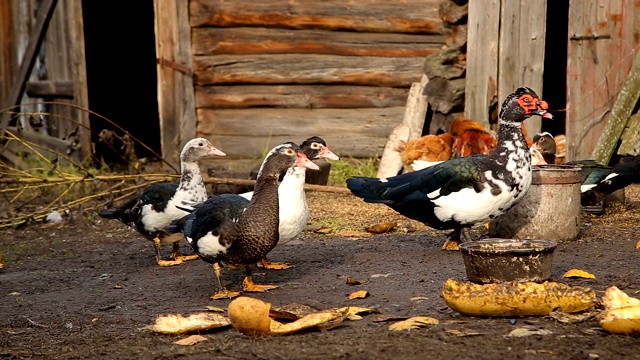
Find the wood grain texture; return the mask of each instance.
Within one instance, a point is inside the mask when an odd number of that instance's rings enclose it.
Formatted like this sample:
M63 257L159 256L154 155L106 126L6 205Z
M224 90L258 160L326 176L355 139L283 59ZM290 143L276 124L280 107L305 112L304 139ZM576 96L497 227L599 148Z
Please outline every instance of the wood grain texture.
M322 108L359 108L404 106L408 90L404 88L397 88L370 86L316 85L281 85L277 86L259 85L245 85L243 86L212 86L196 87L195 93L196 99L196 107L201 108L237 108L262 107L305 108L309 109Z
M160 120L162 156L175 167L179 165L179 153L186 142L195 136L196 131L195 100L192 77L172 67L163 65L161 60L157 65L158 83L158 107ZM164 59L191 68L190 37L190 29L188 19L188 0L165 1L161 0L154 0L155 18L156 52L157 59Z
M192 27L214 26L221 27L259 26L298 29L311 28L370 32L439 34L442 30L442 22L438 16L438 7L441 0L409 0L399 1L377 0L346 1L342 0L300 1L276 0L262 2L249 0L224 1L216 0L195 0L190 2L190 19Z
M469 9L467 31L467 57L465 99L465 117L472 119L481 123L489 129L488 116L489 105L494 95L490 90L490 84L498 81L498 47L501 0L485 0L483 1L469 1Z
M203 27L192 30L193 55L239 54L285 54L296 53L342 55L359 56L414 57L430 55L439 49L444 43L444 37L440 35L419 34L363 33L338 31L275 29L259 27L251 28L233 28Z
M422 65L424 61L422 57L395 58L377 57L357 57L326 55L298 54L288 55L254 55L248 56L232 55L200 56L194 57L194 65L195 81L197 85L232 84L336 84L370 85L394 87L410 87L411 83L419 80L422 74Z
M544 65L546 26L546 0L502 0L500 32L500 41L498 55L498 97L500 104L507 96L519 87L526 86L531 88L543 99L542 89ZM534 134L541 131L541 117L534 116L525 122L528 134Z
M566 116L567 132L567 160L592 158L598 139L605 129L611 107L629 72L640 41L636 36L640 22L640 9L632 2L621 0L596 0L587 2L571 1L569 9L569 37L607 35L611 37L591 40L569 40L568 49L567 80L567 112Z
M299 142L313 135L318 135L327 141L333 151L340 156L359 157L371 157L380 155L389 133L394 126L400 122L405 111L405 107L393 107L389 108L370 108L354 110L346 109L318 109L314 110L298 109L220 109L198 109L198 135L205 137L226 153L231 158L257 158L263 156L265 151L278 144L287 141Z

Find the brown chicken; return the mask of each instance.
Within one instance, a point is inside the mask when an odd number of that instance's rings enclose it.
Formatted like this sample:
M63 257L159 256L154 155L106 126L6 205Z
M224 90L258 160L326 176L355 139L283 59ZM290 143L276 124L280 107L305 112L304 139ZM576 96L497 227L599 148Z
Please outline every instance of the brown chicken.
M485 129L482 125L475 121L461 117L458 117L452 123L450 129L451 134L454 139L452 147L452 157L464 157L475 154L487 154L497 146L497 141L496 137Z
M408 172L415 171L428 166L431 163L443 161L451 159L451 148L453 141L452 135L448 133L444 133L439 135L426 135L420 138L406 142L401 142L396 150L400 153L403 162L404 172ZM414 161L425 164L418 168L414 167Z

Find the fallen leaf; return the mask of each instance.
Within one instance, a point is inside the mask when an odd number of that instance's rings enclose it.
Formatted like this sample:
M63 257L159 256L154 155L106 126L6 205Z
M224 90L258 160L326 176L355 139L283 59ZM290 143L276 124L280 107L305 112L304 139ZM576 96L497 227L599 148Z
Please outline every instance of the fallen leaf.
M148 328L157 333L170 334L180 334L194 332L200 332L212 329L226 327L230 326L230 322L225 316L214 313L196 313L186 317L180 314L176 314L162 315L157 317L154 325L147 326Z
M225 312L226 310L222 308L213 306L205 306L205 309L209 311L216 312Z
M571 269L566 272L563 276L565 278L571 278L575 277L591 279L595 279L597 277L596 276L590 273L583 270L577 269Z
M377 309L362 307L352 306L348 306L346 312L346 317L364 315L374 313L379 313L381 312Z
M424 300L428 300L428 297L418 296L416 297L412 297L408 300L413 301L420 302Z
M467 331L463 331L455 329L451 329L453 330L447 330L446 332L453 335L460 337L476 336L481 335L483 335L481 333L469 330Z
M189 346L196 344L203 341L209 340L205 337L201 335L192 335L190 336L182 339L175 342L174 343L178 345Z
M354 279L350 277L347 277L346 284L351 285L361 285L362 283L363 282Z
M377 234L386 233L394 229L399 224L390 222L387 223L382 223L376 224L366 227L366 231L368 232Z
M573 314L565 313L561 309L557 309L553 311L547 316L552 318L561 323L566 323L571 324L578 323L590 320L599 314L600 312L596 310L584 312L584 313Z
M8 294L11 296L17 296L22 294L19 292L12 292Z
M359 231L342 231L335 234L336 235L346 237L368 237L372 235L371 233Z
M332 229L327 227L323 227L313 231L316 233L323 234L327 234L333 231L332 230Z
M364 290L360 290L352 293L349 295L349 299L362 299L368 297L369 295L368 291Z
M405 320L408 318L405 316L396 316L383 314L381 315L380 315L373 320L373 322L379 322L398 321Z
M318 310L306 305L293 303L285 305L279 308L274 309L272 308L269 312L269 317L276 319L280 319L297 320L303 317L312 313L318 312Z
M636 244L635 248L638 249L640 249L640 242L639 240Z
M526 328L522 327L524 328L517 328L511 331L507 336L510 337L523 337L535 335L551 335L552 333L551 331L543 329L534 329Z
M408 319L391 324L388 328L389 330L396 331L403 330L414 329L431 325L435 325L439 324L439 320L430 317L424 316L416 316Z
M123 286L121 285L115 284L113 288L116 289L123 289Z
M385 278L391 275L391 273L387 273L385 274L373 274L369 277L374 278L376 278L385 277Z

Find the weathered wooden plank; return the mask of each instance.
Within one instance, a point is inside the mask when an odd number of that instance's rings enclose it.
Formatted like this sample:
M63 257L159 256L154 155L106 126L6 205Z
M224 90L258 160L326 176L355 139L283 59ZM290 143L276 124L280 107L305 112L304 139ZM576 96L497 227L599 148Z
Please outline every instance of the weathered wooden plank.
M199 56L194 57L194 67L196 85L231 84L337 84L370 85L396 87L410 87L411 83L419 80L422 74L422 66L424 59L420 57L397 58L379 57L356 57L327 55L292 54L288 55L233 55Z
M399 2L384 0L371 0L349 1L338 0L306 1L273 0L264 2L248 0L227 1L215 0L195 0L190 2L190 19L192 27L211 26L222 27L259 26L285 28L313 28L370 32L403 33L441 33L442 23L438 16L438 7L441 0L414 0Z
M258 85L243 85L238 86L214 86L196 87L195 93L196 99L196 108L232 108L265 107L305 108L309 109L320 108L357 108L380 107L392 107L404 105L408 90L404 88L397 88L370 86L319 85L315 86L307 85L280 86Z
M15 81L19 64L17 61L17 49L15 37L16 32L11 30L14 25L14 20L12 14L12 8L11 4L6 6L0 6L0 54L2 54L0 57L0 99L6 99L9 95L11 86Z
M622 134L621 139L622 140L617 152L618 155L636 155L640 154L640 113L636 113L629 118L627 125Z
M26 85L26 94L30 97L54 98L61 98L72 99L74 95L74 85L73 81L67 80L60 80L56 81L50 80L43 80L41 81L29 81Z
M34 66L36 59L36 53L40 47L43 41L58 0L45 0L41 5L38 10L34 26L30 34L28 44L23 55L15 82L12 86L8 97L4 100L3 107L7 108L19 104L21 98L24 92L26 82ZM10 121L11 114L7 112L0 114L0 130L5 129Z
M193 80L191 75L177 70L173 67L162 65L166 62L159 61L157 66L158 80L158 106L160 119L162 156L175 167L179 164L179 154L185 143L195 136L196 130L195 99L193 88ZM183 65L187 68L191 68L191 35L188 23L188 0L165 1L161 0L154 0L156 45L156 58Z
M207 27L205 28L194 28L192 32L192 54L197 55L236 54L277 54L302 53L363 56L408 57L427 56L438 50L444 43L444 37L440 35L418 34L361 33L318 30L300 30L260 28L229 28Z
M498 74L498 46L500 22L500 14L501 0L485 0L483 1L469 1L469 9L467 31L467 56L465 98L465 117L482 123L485 127L489 128L488 116L490 103L497 94L490 90L490 84L497 84Z
M640 96L640 55L637 54L631 70L628 77L620 91L612 108L610 117L605 126L604 130L599 138L594 151L594 157L597 162L601 164L608 164L616 149L616 147L632 112L636 105Z
M634 29L640 21L640 9L632 2L621 0L598 0L584 2L578 1L570 2L569 13L569 34L567 76L567 111L566 115L567 137L567 160L593 158L595 147L608 119L611 107L626 78L631 66L640 41Z
M263 156L266 151L279 143L286 141L299 142L312 135L322 136L334 152L341 156L362 157L379 156L391 130L402 118L405 108L401 107L357 109L268 109L264 108L232 110L228 109L198 109L198 134L209 139L232 158L255 158Z
M542 90L544 63L546 26L546 0L502 0L501 12L500 41L498 55L498 98L500 102L519 87L524 86L532 88L539 96L543 97ZM528 133L534 134L540 131L541 125L541 117L533 117L525 122Z

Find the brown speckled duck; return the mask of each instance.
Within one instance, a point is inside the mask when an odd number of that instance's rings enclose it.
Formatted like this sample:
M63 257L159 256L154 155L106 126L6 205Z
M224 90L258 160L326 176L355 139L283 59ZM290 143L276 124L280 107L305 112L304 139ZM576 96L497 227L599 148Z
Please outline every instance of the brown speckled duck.
M260 260L277 245L279 237L279 209L278 178L283 171L293 166L314 169L319 167L308 159L295 143L284 143L273 148L268 154L262 164L257 178L253 196L250 201L238 194L225 194L212 196L204 203L196 206L192 213L174 222L165 230L170 233L183 232L186 238L201 259L213 264L221 290L213 295L211 299L232 298L239 295L240 291L230 291L223 284L221 278L223 266L236 267L245 267L246 274L242 286L244 291L253 292L263 292L277 287L273 285L256 285L251 279L251 266Z
M197 258L197 256L181 256L179 248L179 243L181 236L169 236L162 230L174 220L179 219L188 214L187 212L178 208L177 206L187 206L203 202L207 199L207 193L198 162L201 159L212 156L225 156L225 153L213 146L206 138L195 138L186 143L181 153L181 178L179 184L169 183L154 184L144 189L143 193L139 196L130 200L121 206L112 208L99 212L99 216L109 219L116 219L134 228L148 239L153 241L158 265L163 266L177 265L186 260ZM173 243L172 260L162 259L160 249L162 244Z

